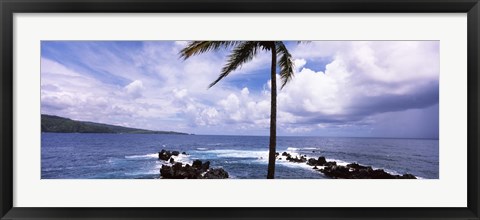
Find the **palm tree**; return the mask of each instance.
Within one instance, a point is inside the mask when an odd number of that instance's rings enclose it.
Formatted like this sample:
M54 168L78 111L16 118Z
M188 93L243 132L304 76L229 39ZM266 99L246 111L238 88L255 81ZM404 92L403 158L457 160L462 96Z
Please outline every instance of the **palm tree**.
M280 69L280 76L282 80L281 88L283 88L292 78L294 74L293 70L294 66L291 55L282 41L192 41L180 52L180 57L185 60L194 55L196 55L210 51L215 51L224 48L234 47L230 55L218 78L209 85L209 89L224 78L230 73L240 67L254 58L258 51L262 50L271 52L271 105L270 128L269 157L267 179L274 179L276 152L276 116L277 108L276 99L277 93L276 78L277 56L281 57L278 61Z

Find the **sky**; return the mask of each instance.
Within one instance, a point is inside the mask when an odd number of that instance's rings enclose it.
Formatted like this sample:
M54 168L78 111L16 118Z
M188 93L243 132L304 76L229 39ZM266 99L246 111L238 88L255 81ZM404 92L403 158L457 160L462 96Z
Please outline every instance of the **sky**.
M185 60L179 58L179 51L187 45L187 41L41 41L41 113L55 115L83 121L90 121L151 130L174 131L199 134L236 135L269 135L271 81L270 76L271 55L267 52L261 52L251 61L229 75L209 90L207 86L217 78L231 49L224 49L195 56ZM295 66L293 79L282 89L278 88L277 135L283 136L374 137L405 138L439 138L439 41L316 41L301 43L287 41L285 43L293 58ZM281 81L277 75L278 86Z

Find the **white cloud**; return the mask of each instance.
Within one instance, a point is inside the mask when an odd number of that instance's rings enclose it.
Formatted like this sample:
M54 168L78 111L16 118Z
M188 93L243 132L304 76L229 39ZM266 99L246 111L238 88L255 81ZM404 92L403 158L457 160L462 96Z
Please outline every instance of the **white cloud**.
M42 75L41 79L42 87L41 95L42 105L42 113L50 114L54 114L79 120L84 120L115 124L119 125L129 123L137 127L145 127L145 125L131 119L136 119L148 117L165 117L174 114L169 108L161 105L165 103L157 99L146 103L141 99L137 99L144 88L142 82L137 80L124 87L120 87L104 83L85 74L80 73L68 68L57 62L43 58L42 61Z
M142 81L138 80L136 80L125 86L125 89L126 93L134 98L138 98L142 96L142 92L144 89L144 87Z
M325 72L315 71L305 67L296 73L295 77L278 95L279 110L289 112L299 117L294 123L349 122L363 119L365 117L379 113L427 107L438 102L438 79L439 69L438 48L436 42L351 42L349 47L343 46L341 50L336 51L334 58L326 67ZM316 58L313 56L305 58L309 60ZM301 64L306 64L297 60L295 61Z
M46 58L42 58L42 112L59 114L77 119L88 120L160 130L177 130L195 133L212 131L236 133L247 132L268 132L270 113L270 81L266 81L263 91L236 85L232 79L239 79L260 69L270 69L270 53L262 52L253 60L208 90L208 85L217 78L228 52L212 53L192 57L184 61L179 59L178 52L187 43L182 41L171 42L144 42L142 47L126 55L116 53L107 49L93 50L93 46L83 48L83 55L94 54L79 61L93 69L97 69L119 78L124 84L112 83L93 74ZM376 114L425 107L432 96L438 95L439 54L437 42L401 42L323 41L296 45L291 48L295 63L295 77L283 90L278 90L278 127L280 132L310 132L347 122L372 123L366 119Z
M300 71L305 65L307 61L304 59L295 59L294 61L294 65L295 69L294 72L300 72Z
M174 93L175 98L180 99L182 99L188 95L188 90L186 89L180 89L174 88L172 92Z
M250 92L249 91L247 87L244 87L241 91L242 96L248 96Z
M188 41L176 41L174 42L176 46L178 46L182 47L182 48L187 46L188 45Z

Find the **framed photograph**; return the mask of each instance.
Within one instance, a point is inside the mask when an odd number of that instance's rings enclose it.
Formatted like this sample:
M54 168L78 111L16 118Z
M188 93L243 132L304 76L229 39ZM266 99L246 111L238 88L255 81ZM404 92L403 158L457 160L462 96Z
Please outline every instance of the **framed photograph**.
M2 97L0 217L4 219L39 219L68 218L91 219L241 219L427 219L479 219L478 82L479 0L394 1L294 1L271 0L250 2L205 0L193 1L68 1L1 1Z

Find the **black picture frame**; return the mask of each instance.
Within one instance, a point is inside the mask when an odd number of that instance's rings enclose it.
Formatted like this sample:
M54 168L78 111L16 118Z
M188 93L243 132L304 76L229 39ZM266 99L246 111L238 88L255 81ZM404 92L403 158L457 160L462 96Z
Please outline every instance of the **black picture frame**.
M401 219L479 219L479 141L478 97L480 91L479 82L479 24L480 5L478 0L345 0L236 0L82 0L0 0L1 20L1 57L0 61L1 71L0 79L1 91L0 172L0 219L65 219L69 218L84 219L138 219L142 218L157 219L319 219L386 219L390 218ZM46 208L23 208L13 207L13 122L13 50L13 13L85 13L95 13L170 13L174 12L187 13L246 13L360 13L411 13L415 12L436 13L467 13L468 27L468 161L468 199L468 207L464 208L213 208Z

